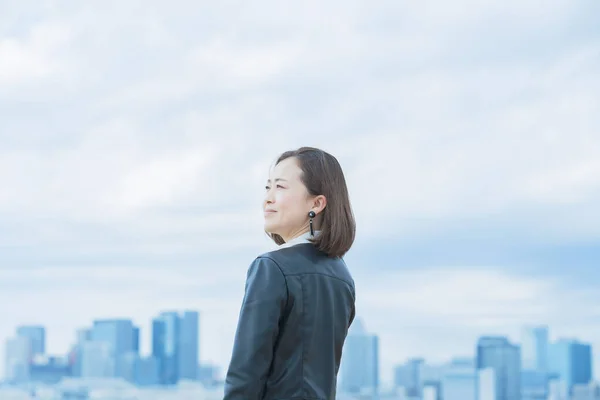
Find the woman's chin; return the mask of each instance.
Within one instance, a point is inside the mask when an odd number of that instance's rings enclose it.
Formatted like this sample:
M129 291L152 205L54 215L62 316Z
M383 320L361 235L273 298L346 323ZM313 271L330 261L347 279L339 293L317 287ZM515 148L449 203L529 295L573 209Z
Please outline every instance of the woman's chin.
M277 234L277 229L270 224L265 224L264 227L265 232L272 235L273 234Z

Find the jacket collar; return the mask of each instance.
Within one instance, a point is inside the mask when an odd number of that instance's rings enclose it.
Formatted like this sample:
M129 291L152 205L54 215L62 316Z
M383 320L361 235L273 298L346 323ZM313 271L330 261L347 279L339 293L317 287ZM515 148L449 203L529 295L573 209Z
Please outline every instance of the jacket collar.
M288 242L279 245L277 249L281 249L293 246L298 244L305 243L312 243L308 240L311 238L310 232L307 232L293 239ZM315 231L315 237L319 235L321 231Z

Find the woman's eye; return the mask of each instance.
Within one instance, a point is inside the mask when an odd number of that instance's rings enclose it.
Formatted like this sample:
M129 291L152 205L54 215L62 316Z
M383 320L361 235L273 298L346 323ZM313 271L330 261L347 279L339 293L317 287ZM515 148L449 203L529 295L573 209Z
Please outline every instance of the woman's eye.
M277 185L277 188L283 188L283 186L279 185Z
M268 190L271 188L269 186L265 186L265 189Z

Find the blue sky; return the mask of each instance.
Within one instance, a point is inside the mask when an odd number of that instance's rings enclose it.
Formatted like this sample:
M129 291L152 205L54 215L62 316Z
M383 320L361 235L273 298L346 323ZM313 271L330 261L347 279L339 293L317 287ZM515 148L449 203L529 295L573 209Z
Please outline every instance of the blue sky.
M357 281L359 311L368 330L381 334L383 379L388 380L393 364L417 354L439 363L454 355L472 354L475 339L481 333L505 333L516 341L521 324L549 323L552 337L577 336L600 347L600 305L598 264L600 257L600 35L598 2L546 1L477 2L469 0L434 5L390 1L367 6L362 2L307 2L291 6L269 1L258 6L224 2L207 6L184 0L170 5L163 2L105 2L93 6L70 2L16 2L0 5L0 340L5 340L19 323L44 323L48 328L48 347L53 353L66 351L78 327L89 325L93 318L131 316L144 330L142 348L148 350L150 318L163 309L196 308L202 311L201 359L227 365L247 267L255 255L272 247L262 233L260 205L268 167L280 152L307 144L331 151L344 166L358 223L357 240L347 259Z

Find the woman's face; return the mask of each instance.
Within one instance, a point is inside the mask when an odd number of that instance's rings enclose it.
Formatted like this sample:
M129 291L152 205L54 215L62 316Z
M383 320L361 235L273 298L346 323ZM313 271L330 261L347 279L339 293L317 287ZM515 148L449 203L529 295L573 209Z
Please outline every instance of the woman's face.
M302 171L293 156L282 161L273 168L267 182L265 196L263 204L264 216L265 223L264 227L267 232L280 235L286 241L302 232L308 225L308 214L313 204L311 197L301 180Z

